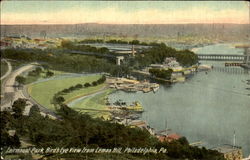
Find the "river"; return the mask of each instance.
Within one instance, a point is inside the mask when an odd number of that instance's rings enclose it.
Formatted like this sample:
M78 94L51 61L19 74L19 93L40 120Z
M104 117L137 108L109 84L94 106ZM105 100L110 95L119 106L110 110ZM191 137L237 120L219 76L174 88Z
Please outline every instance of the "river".
M144 93L140 92L134 93L129 93L118 91L110 95L109 98L111 102L120 99L129 102L138 100L143 106L145 111L142 115L142 119L147 121L149 125L157 130L165 129L167 120L167 127L184 136L191 142L202 141L204 146L208 148L216 147L221 144L233 144L234 130L236 134L236 145L241 146L243 149L244 156L248 156L250 152L250 90L247 90L250 86L247 82L250 78L249 72L239 67L224 67L224 62L204 61L200 63L212 64L215 68L207 73L203 72L199 72L183 83L177 83L170 86L161 85L160 89L155 93ZM234 48L231 44L217 44L195 49L194 52L202 54L243 54L243 50Z

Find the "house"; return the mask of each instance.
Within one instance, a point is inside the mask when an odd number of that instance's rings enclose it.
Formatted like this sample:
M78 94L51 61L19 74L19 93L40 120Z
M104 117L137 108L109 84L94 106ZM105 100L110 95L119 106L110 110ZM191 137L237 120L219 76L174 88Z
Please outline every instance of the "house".
M178 63L174 57L169 57L165 58L165 59L163 63L165 67L172 68L179 67L180 66L179 61Z
M156 137L157 137L159 141L164 142L172 142L170 141L181 139L179 138L183 137L178 134L171 131L173 130L168 129L166 130L156 132Z
M7 42L1 41L0 42L0 48L3 49L8 47L12 45L11 44Z
M213 150L216 150L224 155L225 159L230 160L242 160L243 156L243 155L241 147L231 145L226 144L213 148Z
M138 127L142 129L147 129L147 123L145 121L141 120L132 120L134 121L130 121L129 124L130 126L134 127Z

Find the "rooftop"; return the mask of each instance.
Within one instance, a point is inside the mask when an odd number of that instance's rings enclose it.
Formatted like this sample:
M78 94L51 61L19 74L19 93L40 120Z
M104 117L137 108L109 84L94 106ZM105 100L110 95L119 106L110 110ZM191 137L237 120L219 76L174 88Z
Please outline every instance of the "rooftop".
M229 145L230 144L226 144L213 148L213 150L216 150L222 153L227 153L236 151L241 150L241 147L237 146Z

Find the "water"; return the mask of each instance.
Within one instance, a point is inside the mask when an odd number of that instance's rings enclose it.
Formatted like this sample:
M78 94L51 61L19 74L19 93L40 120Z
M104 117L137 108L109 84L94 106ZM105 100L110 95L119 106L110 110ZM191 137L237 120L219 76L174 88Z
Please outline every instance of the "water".
M205 72L199 72L183 83L179 83L168 86L161 85L160 89L155 93L144 93L140 92L134 93L129 93L118 91L108 97L113 101L120 99L130 102L137 100L144 106L145 111L142 116L142 119L147 120L150 126L158 130L165 129L165 121L167 121L168 128L170 128L176 132L188 138L189 142L202 141L207 148L211 148L221 144L233 144L233 138L234 130L236 133L236 145L243 147L244 156L250 155L250 103L250 90L245 89L250 87L245 80L250 80L250 76L249 71L246 71L239 67L227 68L224 67L224 62L214 62L209 61L201 63L213 64L214 69L206 74ZM222 54L243 54L243 50L233 48L231 45L225 44L216 44L218 45L207 46L196 50L197 53L201 53L205 52L205 54L215 53Z
M223 54L242 55L244 50L241 48L235 48L235 44L216 44L214 45L210 45L199 48L195 48L194 51L195 52L198 54Z

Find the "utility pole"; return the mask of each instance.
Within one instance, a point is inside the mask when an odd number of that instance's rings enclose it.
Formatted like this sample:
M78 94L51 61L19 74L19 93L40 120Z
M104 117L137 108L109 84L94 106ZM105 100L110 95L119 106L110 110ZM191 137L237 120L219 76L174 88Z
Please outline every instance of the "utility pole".
M167 121L165 118L165 132L167 136L167 134L168 126Z
M233 144L233 148L235 148L236 144L236 138L235 129L234 131Z

